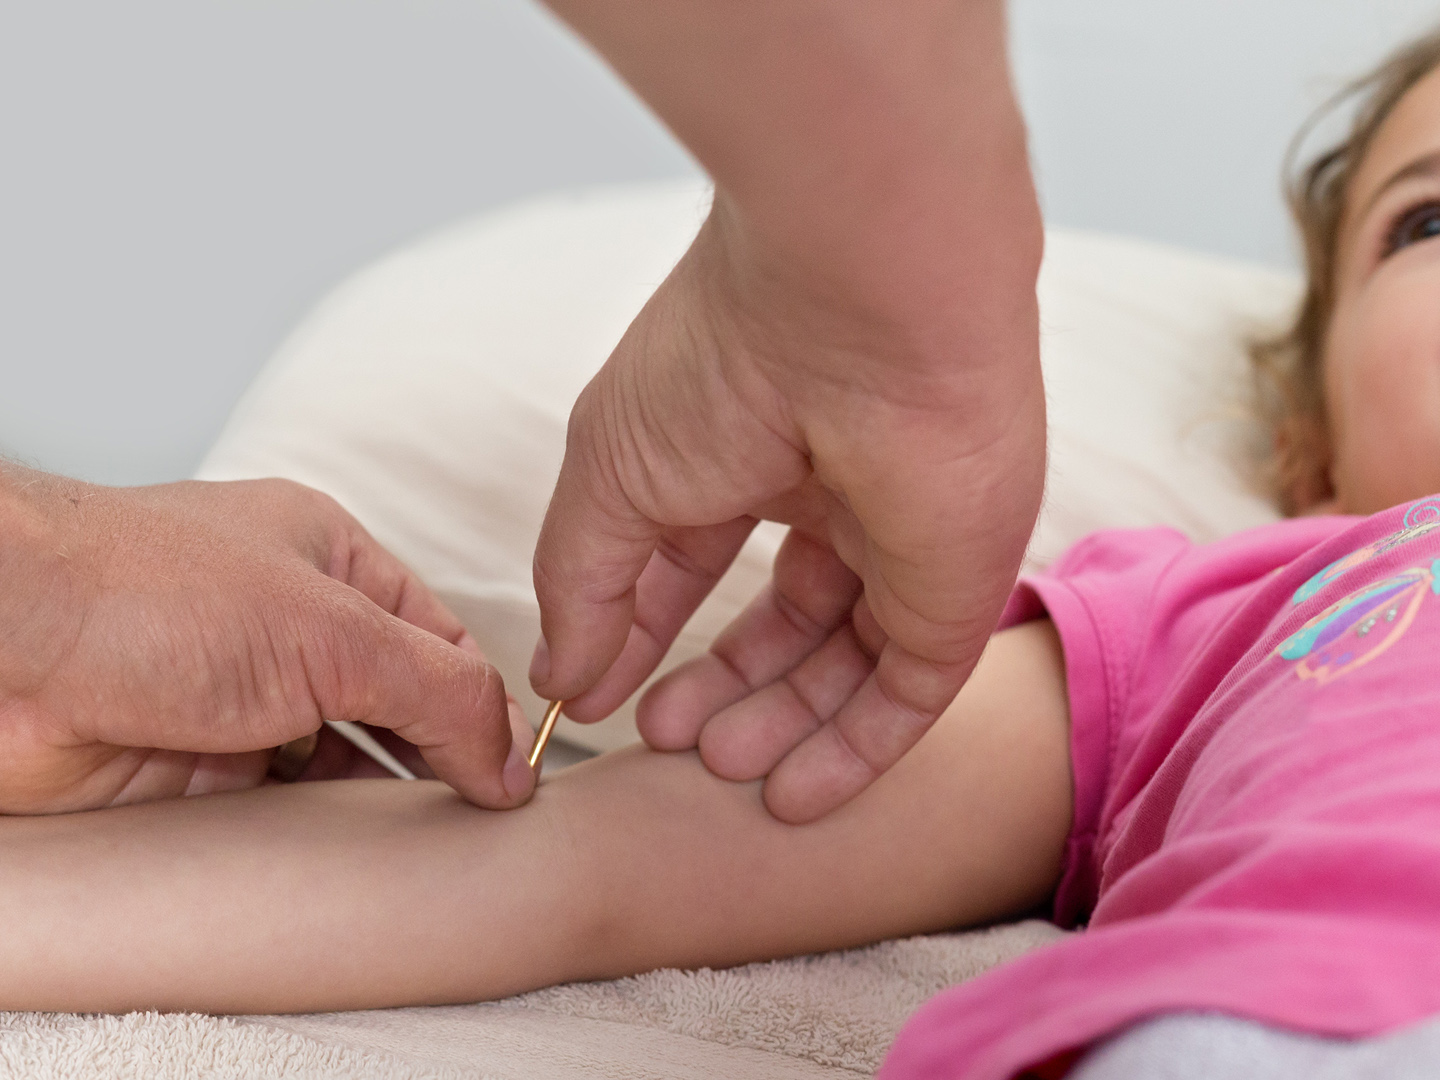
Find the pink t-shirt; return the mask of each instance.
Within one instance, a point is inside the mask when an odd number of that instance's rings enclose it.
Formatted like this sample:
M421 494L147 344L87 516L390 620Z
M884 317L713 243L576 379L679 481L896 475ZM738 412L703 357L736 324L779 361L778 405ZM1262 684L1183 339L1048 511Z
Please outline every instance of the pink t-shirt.
M1306 1031L1343 1035L1375 1034L1440 1012L1440 596L1440 496L1367 517L1287 520L1202 547L1162 529L1098 534L1073 547L1050 573L1021 582L1007 609L1005 626L1048 613L1063 641L1071 711L1075 815L1054 916L1063 925L1089 924L1085 932L1015 961L933 999L905 1026L880 1074L886 1080L941 1077L1008 1080L1155 1013L1219 1011Z

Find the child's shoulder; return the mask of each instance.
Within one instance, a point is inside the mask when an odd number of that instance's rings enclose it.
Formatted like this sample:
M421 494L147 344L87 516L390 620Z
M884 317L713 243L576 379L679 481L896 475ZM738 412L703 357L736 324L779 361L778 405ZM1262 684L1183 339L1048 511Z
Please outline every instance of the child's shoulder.
M1251 528L1210 542L1196 542L1179 529L1169 526L1103 530L1088 535L1067 549L1043 574L1060 578L1172 573L1177 570L1212 574L1218 571L1224 576L1273 572L1320 548L1343 547L1350 538L1357 546L1405 528L1404 513L1414 503L1369 516L1334 515L1291 518ZM1440 527L1440 497L1426 501Z
M1111 530L1092 534L1073 546L1046 573L1025 583L1053 612L1067 594L1081 601L1086 618L1112 628L1129 626L1139 634L1158 621L1169 625L1214 623L1245 607L1258 627L1268 622L1267 610L1287 610L1342 577L1357 583L1352 573L1363 566L1383 576L1395 561L1421 559L1428 565L1440 551L1440 496L1394 507L1370 516L1335 516L1294 518L1250 529L1210 543L1197 544L1173 528Z
M1351 517L1312 517L1286 520L1237 533L1210 543L1196 543L1178 529L1165 527L1106 530L1089 535L1071 547L1047 571L1022 579L1001 626L1033 618L1043 610L1063 629L1077 621L1093 627L1097 636L1130 651L1158 624L1167 628L1167 636L1183 627L1203 637L1211 627L1262 593L1285 589L1280 579L1298 575L1301 582L1338 556L1328 552L1357 545L1344 539L1369 520Z

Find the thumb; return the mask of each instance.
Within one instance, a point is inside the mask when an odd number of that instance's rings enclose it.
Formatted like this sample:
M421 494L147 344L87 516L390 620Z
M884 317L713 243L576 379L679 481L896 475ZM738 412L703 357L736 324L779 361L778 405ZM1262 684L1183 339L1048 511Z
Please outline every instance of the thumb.
M507 809L523 803L533 793L535 777L516 738L521 725L512 725L511 707L499 673L479 656L381 610L354 592L355 602L334 627L323 665L306 664L315 704L324 719L353 721L390 729L417 747L435 774L471 802L490 809Z
M553 700L574 698L595 685L621 654L634 620L637 582L655 550L662 528L637 510L602 463L608 460L602 448L592 446L582 397L573 412L563 465L537 543L534 561L534 582L541 615L542 636L530 668L530 680L537 695Z

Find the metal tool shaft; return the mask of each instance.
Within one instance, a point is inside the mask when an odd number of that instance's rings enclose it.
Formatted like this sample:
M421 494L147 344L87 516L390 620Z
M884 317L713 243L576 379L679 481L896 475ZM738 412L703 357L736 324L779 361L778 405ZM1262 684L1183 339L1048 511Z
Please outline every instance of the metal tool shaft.
M564 704L564 700L557 700L550 703L544 716L543 721L529 756L528 761L532 769L538 768L543 756L546 747L555 727Z

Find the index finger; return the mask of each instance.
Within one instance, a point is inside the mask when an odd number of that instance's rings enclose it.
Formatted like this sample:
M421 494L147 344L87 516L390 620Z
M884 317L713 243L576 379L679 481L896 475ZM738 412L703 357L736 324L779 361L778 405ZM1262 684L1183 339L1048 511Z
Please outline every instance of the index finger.
M352 519L352 530L348 540L348 550L333 559L327 573L361 592L385 611L444 640L479 656L479 650L461 622L414 572Z
M634 622L637 584L660 540L661 527L641 514L624 494L616 478L606 474L599 463L606 458L604 448L585 444L587 389L572 412L563 465L541 529L534 556L534 583L542 619L542 636L529 675L536 694L552 700L576 698L596 684L620 656Z
M534 789L534 773L523 756L532 734L515 702L508 700L499 673L479 656L385 612L350 587L332 582L305 637L314 644L300 654L318 717L329 720L348 720L390 729L418 749L437 776L470 801L492 809L510 808L526 800Z

